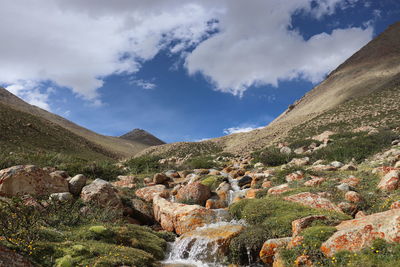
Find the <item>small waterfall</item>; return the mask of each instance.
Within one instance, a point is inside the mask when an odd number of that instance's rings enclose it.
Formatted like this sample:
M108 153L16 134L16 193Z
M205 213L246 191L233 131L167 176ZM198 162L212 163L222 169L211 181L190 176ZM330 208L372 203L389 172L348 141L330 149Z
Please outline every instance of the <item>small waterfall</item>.
M237 197L244 197L248 189L241 189L238 184L238 180L235 179L230 176L228 176L228 180L231 186L232 190L229 191L228 201L228 205L232 204L233 200Z

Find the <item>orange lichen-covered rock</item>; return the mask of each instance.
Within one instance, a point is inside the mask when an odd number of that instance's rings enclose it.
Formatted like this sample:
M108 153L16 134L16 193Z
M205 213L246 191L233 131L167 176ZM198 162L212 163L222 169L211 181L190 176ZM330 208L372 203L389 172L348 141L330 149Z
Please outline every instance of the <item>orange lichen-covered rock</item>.
M315 187L321 184L325 181L326 181L326 178L318 177L313 177L312 179L305 182L304 185L308 187Z
M352 191L348 191L345 195L345 199L350 202L354 203L358 203L362 201L362 198L360 194L356 192Z
M289 196L284 198L285 200L298 203L308 207L322 209L339 212L343 211L335 204L331 202L331 201L316 194L311 193L307 192L303 192L305 193L301 193Z
M387 241L388 242L393 242L400 243L400 209L395 209L366 216L351 220L344 221L336 226L337 231L325 242L322 244L321 249L324 254L329 257L340 251L359 251L362 249L371 245L372 241L379 238Z
M215 222L217 218L215 211L203 207L198 205L189 205L178 203L174 203L167 200L157 195L153 199L153 207L155 219L159 222L163 229L169 231L174 231L180 235L187 232L191 231L201 226Z
M136 196L142 199L148 201L146 202L150 202L153 200L154 196L159 195L162 197L168 197L169 193L169 192L164 185L153 185L155 186L150 186L141 188L135 191Z
M219 199L208 199L206 202L205 207L208 209L217 209L226 208L228 206L226 201Z
M340 182L346 184L352 187L356 187L361 182L360 178L354 177L351 177L344 179Z
M205 205L206 201L211 197L211 192L209 187L200 183L201 182L196 182L186 185L179 189L176 196L176 200L179 201L189 201L193 203L201 205Z
M292 230L293 236L297 236L301 231L308 227L315 221L322 220L326 220L327 218L326 216L322 215L313 215L311 216L310 216L299 219L292 221Z
M302 180L304 178L304 174L300 171L299 172L295 172L287 175L286 178L285 178L287 182L290 182Z
M246 198L252 199L256 198L257 193L261 191L261 189L250 189L248 190L247 190L246 194Z
M298 266L313 266L312 262L310 258L310 256L306 255L301 255L297 257L295 261L295 265Z
M400 209L400 201L399 200L394 202L393 202L390 207L390 209Z
M260 252L259 255L262 261L267 264L272 264L274 261L274 257L277 252L278 248L286 247L291 240L293 238L289 237L284 238L270 239L264 243Z
M398 188L400 184L400 171L398 170L392 170L385 174L381 179L378 185L378 188L385 191L392 191L398 189Z
M281 185L273 187L268 190L268 194L274 195L278 195L288 191L291 190L288 184L281 184Z

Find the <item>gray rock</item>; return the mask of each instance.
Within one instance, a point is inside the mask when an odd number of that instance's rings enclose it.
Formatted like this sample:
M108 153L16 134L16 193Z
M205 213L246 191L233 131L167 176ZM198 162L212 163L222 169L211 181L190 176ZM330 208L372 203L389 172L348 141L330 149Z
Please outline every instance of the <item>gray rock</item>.
M350 191L350 186L348 184L344 183L341 184L336 187L336 188L341 191L346 192Z
M285 146L280 149L280 153L285 154L291 154L292 152L292 150L288 147Z
M54 193L49 196L49 198L50 200L63 202L68 201L73 199L73 197L71 193L67 192L62 192L64 193Z
M331 162L330 165L337 168L340 168L344 166L344 164L338 161L333 161L335 162Z
M87 179L84 175L80 174L78 174L69 180L69 191L72 195L77 196L79 196L82 190L82 189L86 184Z

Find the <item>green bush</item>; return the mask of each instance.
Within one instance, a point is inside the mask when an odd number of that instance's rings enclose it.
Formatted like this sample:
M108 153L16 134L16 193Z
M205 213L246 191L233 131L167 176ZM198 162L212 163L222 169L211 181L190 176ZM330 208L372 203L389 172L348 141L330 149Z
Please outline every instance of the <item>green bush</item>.
M287 154L281 153L279 149L275 147L269 147L262 150L252 153L253 161L255 163L260 162L267 166L277 166L285 164L289 162L295 157L295 153Z
M396 136L392 131L381 131L378 133L370 135L364 132L356 133L347 132L331 136L333 142L326 147L315 151L311 156L313 160L317 160L321 159L331 161L335 161L348 162L354 159L358 162L362 161L387 147L390 147L391 143Z
M186 169L209 169L218 167L216 163L214 162L212 157L210 156L200 156L189 159L185 162L184 167Z
M125 162L125 166L126 166L130 169L132 173L136 174L147 173L152 173L159 172L163 170L163 166L159 163L160 157L150 156L143 156L141 157L133 158Z

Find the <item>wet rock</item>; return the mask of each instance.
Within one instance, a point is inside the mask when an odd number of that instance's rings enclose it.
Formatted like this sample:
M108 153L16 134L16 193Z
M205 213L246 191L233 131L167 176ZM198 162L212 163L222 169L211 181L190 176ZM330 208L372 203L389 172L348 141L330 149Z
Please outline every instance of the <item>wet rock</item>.
M211 197L211 192L209 187L204 185L199 182L197 182L190 184L186 185L179 189L176 196L176 200L180 202L189 202L192 204L205 205L206 201Z
M165 198L169 196L169 192L165 186L163 185L153 185L155 186L150 186L138 189L135 193L136 196L148 202L150 202L153 200L154 196L159 195L162 197L166 197Z
M238 186L240 187L250 184L252 181L252 177L245 175L247 176L244 176L238 180Z
M121 200L116 191L114 187L108 182L101 179L96 179L90 184L84 187L83 188L81 194L81 198L84 202L91 203L97 206L111 209L115 210L119 213L118 209L122 211L123 206Z
M398 170L392 170L382 177L378 185L378 188L384 191L391 191L395 190L399 187L400 177L400 171Z
M153 207L155 219L159 222L163 229L169 231L174 231L180 235L193 230L201 226L215 222L217 219L216 213L213 210L204 208L204 207L197 205L189 205L178 203L174 203L167 200L157 195L153 198Z
M293 238L289 237L285 237L287 238L268 239L263 245L261 250L259 254L261 260L266 264L272 264L274 261L274 257L280 248L286 247L291 240Z
M291 190L291 189L288 184L281 184L281 185L273 187L268 190L268 194L275 195L279 195L283 193Z
M339 212L342 212L340 208L329 200L320 196L319 195L307 192L303 192L305 193L301 193L289 196L284 198L285 200L301 204L302 205L307 206L313 208L322 209Z
M360 194L356 192L352 191L348 191L345 195L345 199L350 202L354 203L358 203L362 201L362 198Z
M156 173L158 174L155 174L153 178L153 182L156 184L162 184L168 181L170 178L165 175L166 174L160 173Z
M194 183L200 180L201 178L201 176L197 174L192 173L194 174L191 174L187 175L186 180L187 178L188 184Z
M8 196L6 197L19 196L29 194L34 196L39 195L48 195L55 193L68 192L68 181L64 178L60 176L55 176L53 177L49 174L52 172L32 165L20 165L1 170L0 173L0 196Z
M313 178L305 182L304 185L308 187L316 187L320 185L325 181L326 181L326 178L318 177L313 177Z
M218 186L216 190L216 194L218 195L219 199L226 201L227 200L229 195L229 191L231 190L231 186L228 182L224 181Z
M205 207L208 209L219 209L226 208L228 206L227 201L219 199L208 199L206 202Z
M364 248L370 246L373 240L380 238L385 240L390 243L400 243L400 230L399 226L400 218L400 209L395 209L370 215L356 219L344 221L336 226L337 231L327 241L322 244L321 249L325 255L329 257L340 251L350 251L354 252L359 251Z
M70 193L75 196L79 196L82 190L82 189L86 184L87 179L84 175L80 174L78 174L69 180L68 184Z
M292 221L292 229L293 237L299 235L301 231L310 226L315 221L320 221L327 220L327 217L323 215L314 215L306 217L296 220Z

